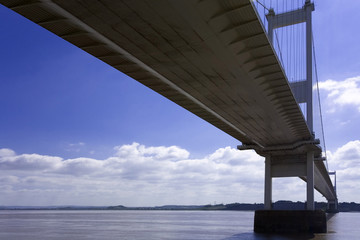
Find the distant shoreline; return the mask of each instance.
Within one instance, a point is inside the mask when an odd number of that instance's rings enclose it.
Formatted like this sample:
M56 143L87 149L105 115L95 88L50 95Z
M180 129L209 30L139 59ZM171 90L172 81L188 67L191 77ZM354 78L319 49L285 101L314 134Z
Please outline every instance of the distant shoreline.
M192 211L196 210L209 211L230 211L228 210L237 211L251 211L260 210L264 208L264 204L255 203L251 204L247 203L230 203L232 204L198 205L169 205L150 207L126 207L122 205L112 206L0 206L0 211L3 210L168 210L177 211L181 210ZM305 210L305 202L278 201L273 204L273 209L280 210ZM339 204L339 212L360 212L360 204L352 202L343 202ZM326 210L328 204L324 202L315 202L316 209L321 209Z

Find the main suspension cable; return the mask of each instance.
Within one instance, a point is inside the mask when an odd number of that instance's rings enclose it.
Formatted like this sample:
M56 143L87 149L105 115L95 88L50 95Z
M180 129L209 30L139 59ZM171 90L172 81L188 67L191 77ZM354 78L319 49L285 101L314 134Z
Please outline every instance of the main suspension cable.
M270 9L265 6L265 4L264 4L258 0L255 1L259 4L264 8L269 11Z

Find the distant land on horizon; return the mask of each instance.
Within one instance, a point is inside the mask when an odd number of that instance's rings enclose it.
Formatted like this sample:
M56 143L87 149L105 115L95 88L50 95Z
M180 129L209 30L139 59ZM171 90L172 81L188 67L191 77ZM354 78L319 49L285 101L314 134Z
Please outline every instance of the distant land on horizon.
M45 206L0 206L0 210L206 210L221 210L244 211L249 211L260 210L264 208L264 204L260 203L230 203L232 204L196 205L169 205L150 207L126 207L122 205L112 206ZM305 203L300 201L296 202L288 201L278 201L273 204L273 210L305 210ZM339 203L338 210L341 212L360 212L360 204L353 202L343 202ZM327 206L327 202L315 202L315 209L321 209L326 210Z

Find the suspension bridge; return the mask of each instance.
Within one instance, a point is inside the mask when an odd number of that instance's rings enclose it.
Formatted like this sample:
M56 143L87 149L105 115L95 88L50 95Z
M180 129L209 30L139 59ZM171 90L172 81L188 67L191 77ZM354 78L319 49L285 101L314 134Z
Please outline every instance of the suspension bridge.
M322 149L313 129L313 85L314 57L311 23L311 15L315 5L309 1L273 1L274 5L269 5L264 1L234 0L190 0L186 1L166 0L151 1L71 0L0 0L0 3L29 19L164 96L240 141L242 145L237 146L241 150L252 149L265 158L265 178L264 203L266 210L272 210L272 177L299 177L306 181L307 211L314 211L314 188L328 200L330 209L336 209L337 196L326 165L326 158L322 156ZM291 2L288 7L284 2Z

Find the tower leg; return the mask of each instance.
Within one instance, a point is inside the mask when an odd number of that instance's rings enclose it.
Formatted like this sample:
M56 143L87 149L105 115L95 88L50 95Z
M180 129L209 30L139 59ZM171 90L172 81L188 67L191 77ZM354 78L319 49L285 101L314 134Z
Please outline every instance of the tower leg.
M307 155L307 165L306 163L307 169L307 206L306 204L307 210L315 210L314 201L314 153L312 152L308 152Z
M264 204L264 209L267 210L271 210L272 208L272 185L271 166L271 159L270 155L267 155L265 159L265 179Z

